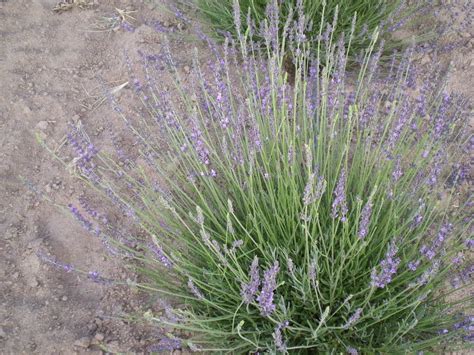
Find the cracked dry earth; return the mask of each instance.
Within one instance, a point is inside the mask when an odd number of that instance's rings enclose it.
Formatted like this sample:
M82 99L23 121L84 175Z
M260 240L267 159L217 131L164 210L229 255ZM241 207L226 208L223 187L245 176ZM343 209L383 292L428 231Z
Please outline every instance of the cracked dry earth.
M44 138L52 148L60 146L70 123L83 122L95 140L101 140L107 126L115 123L107 104L102 105L96 76L101 76L110 85L121 85L128 80L122 54L124 50L133 55L139 49L154 49L163 42L163 36L145 24L145 20L157 20L166 26L179 25L150 1L96 1L94 6L85 9L73 8L60 14L52 12L57 0L0 0L0 256L0 354L63 354L91 352L143 352L157 335L153 329L130 324L117 318L122 312L142 311L144 302L139 294L126 287L115 286L107 287L88 281L74 273L66 273L41 262L35 251L42 250L84 270L97 270L107 277L122 280L135 276L120 266L118 260L107 256L100 241L84 231L73 219L55 206L76 200L85 187L76 180L38 144L34 134ZM449 77L449 86L473 98L474 64L472 32L463 31L458 35L464 44L438 60L453 60L454 68ZM133 6L135 32L122 29L110 32L90 32L91 24L102 16L113 14L116 8L125 9ZM122 104L132 99L131 90L127 85L118 96ZM185 44L173 43L183 53L191 53ZM434 57L422 58L422 65L430 65ZM34 192L22 179L27 179L41 194ZM192 59L184 57L182 65L190 65Z

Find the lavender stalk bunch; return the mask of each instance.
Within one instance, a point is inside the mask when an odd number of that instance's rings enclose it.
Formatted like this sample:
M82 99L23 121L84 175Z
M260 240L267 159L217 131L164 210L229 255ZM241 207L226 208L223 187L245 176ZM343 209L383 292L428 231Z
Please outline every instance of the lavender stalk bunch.
M302 7L293 11L301 20L285 23L285 38L279 37L279 1L270 1L264 26L256 29L250 17L247 31L240 30L238 43L229 38L223 48L199 31L205 50L196 52L188 80L183 80L178 61L169 50L162 55L142 54L143 72L133 74L140 88L136 93L140 108L134 116L127 115L112 96L110 103L135 142L126 154L129 163L123 165L123 149L107 154L98 143L97 149L70 147L86 166L74 172L123 215L97 231L73 209L74 216L87 229L121 246L146 277L137 286L157 296L172 297L180 322L167 322L165 317L147 316L147 321L178 330L172 346L222 353L276 352L293 354L342 352L365 353L397 353L454 349L468 346L464 327L456 327L457 313L468 307L467 301L452 295L445 297L447 280L454 271L467 269L467 258L451 259L472 247L472 203L460 192L471 186L469 178L453 179L453 168L465 162L473 147L465 98L446 91L441 76L417 77L422 71L413 71L413 47L400 58L394 57L392 71L379 71L378 31L371 33L362 66L350 74L346 68L348 50L333 31L338 19L326 18L324 24L313 29ZM431 78L437 83L423 89L418 98L414 86ZM268 45L262 54L255 34L262 35ZM289 69L285 54L290 47L296 50ZM174 80L176 91L164 86L165 80ZM122 148L117 133L113 136L114 147ZM241 27L245 19L244 15L233 22ZM133 225L140 233L125 232ZM68 166L67 154L59 158ZM235 1L233 15L240 15ZM317 51L323 45L330 50Z

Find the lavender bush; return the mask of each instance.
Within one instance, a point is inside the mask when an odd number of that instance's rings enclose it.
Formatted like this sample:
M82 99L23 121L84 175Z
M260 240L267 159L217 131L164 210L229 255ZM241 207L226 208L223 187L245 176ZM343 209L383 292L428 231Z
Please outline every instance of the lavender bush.
M465 159L474 142L467 125L466 102L462 97L444 92L441 69L419 77L411 59L413 49L409 48L401 60L393 60L389 73L378 74L379 47L374 48L378 34L375 30L361 67L353 74L346 72L347 50L345 43L329 34L310 41L302 31L309 24L286 23L283 39L277 34L276 21L265 21L266 54L259 52L251 34L238 32L238 41L227 40L222 49L207 39L215 60L208 65L201 65L196 54L189 85L184 81L169 52L163 57L144 56L144 81L134 80L134 87L145 108L139 120L132 120L110 95L110 101L138 142L137 164L129 161L118 142L116 158L94 147L82 131L73 131L68 140L76 153L73 162L79 175L99 194L110 199L141 231L133 237L125 233L126 225L113 226L112 219L83 206L69 206L82 225L104 240L111 249L131 257L146 279L135 285L177 305L172 308L166 301L162 313L146 312L145 320L176 332L153 345L151 352L180 348L225 353L272 352L306 353L327 352L396 353L472 346L472 319L468 314L473 295L457 295L473 272L467 261L472 244L472 200L459 192L470 184ZM158 80L163 67L173 70L178 95L174 100ZM284 53L289 45L294 49L294 74L284 70ZM460 280L451 291L448 276L456 274ZM322 54L317 49L323 45L330 49Z
M423 0L412 2L404 0L383 1L377 0L354 0L348 1L332 0L206 0L181 0L182 5L195 8L212 30L218 39L230 35L237 39L238 31L234 23L235 18L248 20L240 22L242 32L253 29L246 23L251 23L257 28L256 35L260 38L265 37L264 30L265 19L275 18L274 10L278 11L278 22L274 28L279 34L283 34L285 22L302 20L303 16L311 25L306 27L304 35L311 39L317 37L320 25L327 26L323 30L323 35L331 33L337 38L343 36L347 39L351 38L351 46L345 51L351 57L355 57L361 49L366 48L370 43L370 34L377 28L381 31L380 36L385 39L386 47L399 48L406 42L390 35L395 31L414 21L421 14L425 14L432 10L433 2ZM337 17L337 22L326 24L324 19ZM423 34L425 40L433 35L427 32ZM303 11L298 15L298 10ZM304 24L300 21L300 27Z

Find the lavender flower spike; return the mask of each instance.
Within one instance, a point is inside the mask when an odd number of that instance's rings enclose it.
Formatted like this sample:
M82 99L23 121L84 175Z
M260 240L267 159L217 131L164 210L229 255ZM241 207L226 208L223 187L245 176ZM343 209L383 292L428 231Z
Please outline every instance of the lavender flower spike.
M358 234L360 239L364 239L367 235L370 224L370 220L372 212L372 202L369 200L365 205L362 211L360 220L359 225L359 229Z
M385 258L380 263L381 270L378 273L375 267L372 271L371 276L371 283L372 287L383 288L391 282L393 276L397 271L398 267L400 263L400 259L395 256L398 250L398 249L394 242L392 241L386 254Z
M276 278L279 271L279 265L278 261L275 261L272 267L266 270L264 274L263 286L259 295L257 299L259 303L259 307L261 312L261 315L267 317L271 315L275 309L275 305L273 303L274 291L277 285L276 282Z
M276 325L273 335L273 337L275 342L275 346L277 350L282 352L286 352L286 343L283 339L281 331L286 328L289 324L289 321L285 321Z
M199 300L203 300L204 298L203 294L201 292L194 284L192 280L193 279L188 279L188 284L187 282L188 287L195 297L199 299Z
M149 242L148 247L154 254L159 262L164 266L170 270L173 266L172 262L169 259L165 254L161 246L154 240L154 244Z
M250 283L242 283L241 293L244 303L249 304L254 300L254 297L260 285L259 265L259 261L257 256L255 256L251 265L250 272Z
M180 339L164 337L157 344L153 345L148 348L148 351L153 352L169 352L175 350L180 349L182 345Z
M355 323L359 320L362 313L362 308L358 308L355 312L349 319L347 322L343 327L344 329L348 329Z
M238 34L239 38L241 37L241 12L240 5L238 0L233 0L233 13L235 29L236 29Z
M332 218L338 218L338 216L343 223L347 220L346 215L348 211L345 192L346 186L346 176L345 169L342 169L339 178L336 188L334 192L334 200L332 206Z

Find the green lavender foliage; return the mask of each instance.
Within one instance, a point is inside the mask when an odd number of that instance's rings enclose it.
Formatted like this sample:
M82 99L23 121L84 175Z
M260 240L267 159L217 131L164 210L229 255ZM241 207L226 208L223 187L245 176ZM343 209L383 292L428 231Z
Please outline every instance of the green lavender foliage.
M472 230L471 205L458 192L464 176L452 167L461 163L470 139L462 99L445 94L441 75L434 73L418 82L422 90L415 90L410 49L382 80L378 76L379 51L374 47L378 34L377 30L372 36L361 67L352 78L346 71L348 47L331 34L326 43L269 36L265 54L247 33L222 48L211 45L210 52L217 56L210 68L200 64L196 54L190 83L186 85L169 52L166 64L174 72L177 98L171 100L148 63L144 68L148 83L137 91L148 113L136 122L116 108L139 142L141 163L123 168L113 157L101 152L87 160L87 169L78 165L80 174L97 191L131 215L147 238L136 237L137 249L124 242L120 247L135 259L146 280L136 285L178 305L163 314L146 313L145 319L159 326L191 332L192 336L175 339L178 344L216 353L245 353L255 351L302 353L328 352L395 353L462 347L466 329L457 326L459 313L472 305L447 287L448 276L463 267L452 259L467 251L466 242ZM294 71L291 76L285 71L285 54L288 46L295 48ZM114 235L104 229L102 237L113 243ZM158 139L158 130L167 137L164 142ZM330 50L318 51L323 45ZM428 257L427 248L435 254Z

